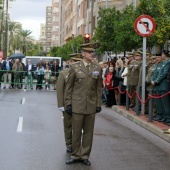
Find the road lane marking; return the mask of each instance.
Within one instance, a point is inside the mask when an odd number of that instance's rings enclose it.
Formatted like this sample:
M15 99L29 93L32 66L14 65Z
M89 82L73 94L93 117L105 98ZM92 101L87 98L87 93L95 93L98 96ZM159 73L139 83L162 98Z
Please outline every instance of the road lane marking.
M23 122L23 117L19 117L18 125L17 130L17 132L22 132Z
M25 102L25 99L24 96L21 102L21 104L23 104L24 106Z

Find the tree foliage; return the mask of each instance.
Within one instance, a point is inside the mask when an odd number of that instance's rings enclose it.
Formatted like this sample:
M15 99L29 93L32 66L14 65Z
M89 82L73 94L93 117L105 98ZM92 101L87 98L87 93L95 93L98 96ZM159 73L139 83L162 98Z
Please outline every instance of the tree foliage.
M51 56L58 56L62 57L63 60L65 60L69 59L69 54L73 53L77 53L80 52L80 43L81 45L84 41L83 37L81 36L83 35L80 35L76 37L71 40L62 46L60 47L57 46L56 48L55 46L51 48L50 53Z
M99 18L98 25L95 29L95 31L93 39L98 41L100 43L100 47L99 47L98 51L102 52L105 51L114 51L116 50L115 47L115 28L114 22L119 19L119 16L120 12L116 10L115 6L114 8L107 8L109 9L100 8L99 13Z
M100 45L99 51L102 52L107 51L111 51L116 53L119 52L131 51L131 50L140 48L142 45L142 37L136 34L134 27L134 23L137 17L143 14L149 15L155 19L156 25L156 31L152 35L147 38L147 48L151 48L154 46L162 46L169 40L170 34L170 5L169 0L140 0L136 10L132 5L126 6L126 8L120 11L116 10L115 7L106 9L100 8L99 12L99 16L98 25L95 29L95 33L93 39L98 41Z

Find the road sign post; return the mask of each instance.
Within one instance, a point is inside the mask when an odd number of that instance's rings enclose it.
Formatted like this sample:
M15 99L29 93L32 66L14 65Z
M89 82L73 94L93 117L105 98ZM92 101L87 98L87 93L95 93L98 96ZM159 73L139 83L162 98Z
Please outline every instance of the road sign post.
M151 35L155 30L156 26L155 22L153 18L147 15L143 15L139 16L136 20L134 24L135 32L136 30L137 34L143 37L143 52L142 69L142 100L144 103L145 99L145 85L146 69L146 37ZM142 106L141 113L144 114L145 110L145 104L141 104Z

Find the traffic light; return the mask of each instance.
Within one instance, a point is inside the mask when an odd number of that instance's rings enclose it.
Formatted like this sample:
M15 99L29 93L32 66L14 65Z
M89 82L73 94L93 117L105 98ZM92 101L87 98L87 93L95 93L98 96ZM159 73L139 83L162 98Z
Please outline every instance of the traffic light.
M89 43L90 39L90 34L85 34L84 37L85 43Z

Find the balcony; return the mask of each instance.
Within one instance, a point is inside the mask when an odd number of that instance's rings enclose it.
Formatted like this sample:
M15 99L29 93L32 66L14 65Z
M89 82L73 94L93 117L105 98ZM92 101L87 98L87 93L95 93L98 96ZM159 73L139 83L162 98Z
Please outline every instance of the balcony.
M108 7L114 7L112 6L122 5L123 4L123 0L109 0L111 1L108 0ZM98 0L96 3L96 4L98 8L101 7L106 7L106 0Z

